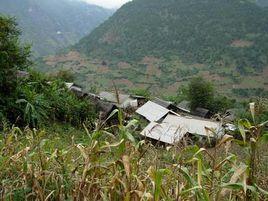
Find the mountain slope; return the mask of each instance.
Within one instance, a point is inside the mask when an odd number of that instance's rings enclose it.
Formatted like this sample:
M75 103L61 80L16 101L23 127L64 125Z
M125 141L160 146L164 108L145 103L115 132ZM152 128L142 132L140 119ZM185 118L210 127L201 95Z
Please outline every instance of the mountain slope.
M244 97L268 95L268 9L258 5L255 0L134 0L123 6L111 17L90 34L79 41L70 53L45 58L43 64L38 68L47 71L70 70L76 75L76 82L89 89L96 88L101 90L113 88L113 81L121 91L136 88L145 88L158 95L174 95L181 86L187 83L193 76L201 76L208 80L212 81L220 92L230 96Z
M95 30L91 34L80 41L76 46L77 50L84 53L89 56L96 56L106 58L117 58L127 60L139 60L143 57L149 55L160 57L174 55L179 56L183 62L192 63L206 63L213 64L216 62L230 63L235 64L239 71L245 71L248 66L258 70L262 69L267 64L268 40L268 14L267 10L247 1L235 0L134 0L121 8L108 20Z
M84 36L86 35L111 15L113 11L96 6L87 4L80 1L68 0L0 0L0 13L15 16L22 31L24 41L28 42L33 44L33 49L37 56L42 55L53 54L59 49L75 43Z

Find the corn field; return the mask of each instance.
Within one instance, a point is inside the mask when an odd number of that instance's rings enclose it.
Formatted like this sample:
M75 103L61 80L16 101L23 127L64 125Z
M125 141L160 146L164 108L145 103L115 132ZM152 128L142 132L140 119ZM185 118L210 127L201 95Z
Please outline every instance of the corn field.
M240 122L240 128L243 139L238 141L231 136L226 136L218 142L215 148L210 149L200 148L196 146L155 146L144 140L138 141L131 133L133 122L126 126L119 123L117 135L113 135L105 129L100 129L90 133L86 130L81 138L81 134L61 135L43 130L13 128L4 130L1 136L0 147L0 176L1 180L0 193L0 200L75 200L79 201L108 200L123 200L127 201L148 200L265 200L268 193L264 190L268 183L267 162L264 157L265 149L266 134L261 131L262 125L252 126L245 120ZM250 126L250 140L247 140L245 129Z

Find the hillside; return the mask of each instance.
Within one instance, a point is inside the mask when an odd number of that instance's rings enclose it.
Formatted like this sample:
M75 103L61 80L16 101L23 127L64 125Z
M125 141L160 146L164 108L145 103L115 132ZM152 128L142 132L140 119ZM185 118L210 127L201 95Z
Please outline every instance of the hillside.
M180 85L189 80L192 76L199 75L216 82L220 90L227 94L235 93L240 96L248 96L262 93L266 94L267 86L268 46L268 36L267 32L268 16L267 9L249 1L230 0L135 0L121 7L114 15L75 45L74 49L84 61L79 68L75 68L74 62L67 61L61 62L57 57L44 61L50 66L52 59L56 65L51 66L73 70L79 78L80 83L90 82L99 83L99 87L110 86L111 79L119 82L120 87L129 88L142 87L149 88L153 91L164 89L165 93L175 92ZM108 66L101 66L103 59ZM92 81L96 77L101 78Z
M91 56L112 57L116 57L127 60L140 60L145 56L152 55L160 57L174 55L179 56L184 62L191 63L213 63L218 61L236 63L239 70L244 71L246 67L250 66L256 69L260 69L263 65L267 63L267 58L263 59L267 52L268 47L263 44L268 41L267 34L267 29L268 15L263 9L252 3L247 3L246 1L230 0L170 0L166 1L160 0L147 0L145 1L137 0L126 5L121 9L110 19L88 36L81 40L77 46L77 50Z
M24 41L33 44L33 49L36 56L53 54L59 49L75 43L80 39L91 31L110 16L114 11L106 9L94 5L90 5L79 1L63 0L0 0L0 13L16 17L23 34Z

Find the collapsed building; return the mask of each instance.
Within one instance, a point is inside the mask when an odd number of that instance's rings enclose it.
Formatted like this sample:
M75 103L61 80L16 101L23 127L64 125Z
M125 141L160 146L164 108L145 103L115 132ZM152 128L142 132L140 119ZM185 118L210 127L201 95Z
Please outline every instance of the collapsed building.
M135 111L140 115L148 121L148 125L144 128L140 134L145 137L165 143L170 144L174 144L179 142L187 135L195 135L206 138L221 138L224 134L224 130L220 122L218 122L195 116L189 115L183 115L179 114L160 105L151 101L149 101Z

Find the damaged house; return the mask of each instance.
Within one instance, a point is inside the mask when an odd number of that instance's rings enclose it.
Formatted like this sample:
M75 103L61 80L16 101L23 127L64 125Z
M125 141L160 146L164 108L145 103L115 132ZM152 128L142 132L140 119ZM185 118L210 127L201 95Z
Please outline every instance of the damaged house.
M213 122L208 120L200 119L192 117L178 116L179 115L168 114L164 120L161 123L151 122L141 133L143 136L169 144L173 144L177 143L183 139L186 134L197 135L203 137L218 138L223 136L224 132L222 127L219 122Z
M213 138L218 138L224 135L224 131L220 122L213 122L213 121L194 116L182 116L162 106L150 101L149 100L146 104L139 108L136 112L137 113L145 118L150 122L143 130L140 134L145 137L165 143L170 144L174 144L179 142L187 135L191 135L203 137L208 138L206 137Z

